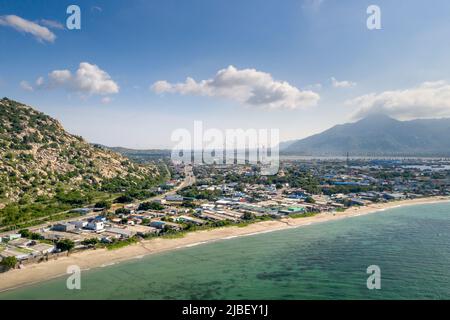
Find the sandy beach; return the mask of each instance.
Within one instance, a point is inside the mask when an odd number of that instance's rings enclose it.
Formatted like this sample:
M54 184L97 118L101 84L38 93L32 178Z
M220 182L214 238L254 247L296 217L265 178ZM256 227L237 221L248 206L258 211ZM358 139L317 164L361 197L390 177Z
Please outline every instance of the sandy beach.
M115 250L99 249L80 252L46 262L28 265L24 268L13 270L0 274L0 292L66 275L67 266L76 265L83 270L100 267L105 267L123 261L141 258L146 255L193 246L215 241L267 232L310 225L311 224L353 217L382 211L391 208L403 206L444 202L450 201L449 197L431 197L418 199L391 202L359 207L350 208L343 212L335 213L321 213L311 217L299 218L285 218L280 220L259 222L243 227L227 227L189 233L181 238L170 239L166 238L158 238L142 241L136 244Z

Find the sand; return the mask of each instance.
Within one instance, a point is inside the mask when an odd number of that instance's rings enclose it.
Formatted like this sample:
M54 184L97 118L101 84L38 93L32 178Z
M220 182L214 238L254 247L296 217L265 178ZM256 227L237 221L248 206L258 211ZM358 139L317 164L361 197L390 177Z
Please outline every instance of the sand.
M187 233L184 237L171 239L165 238L156 238L142 241L136 244L114 250L101 249L89 250L71 254L66 257L60 257L56 260L28 265L21 269L12 270L0 274L0 292L66 275L67 267L73 265L78 265L83 271L93 268L104 267L127 260L138 259L150 254L179 249L221 240L267 232L310 225L311 224L358 216L370 213L379 212L391 208L410 205L426 204L450 201L449 197L431 197L391 202L351 208L339 213L321 213L311 217L299 218L285 218L280 220L259 222L243 227L227 227Z

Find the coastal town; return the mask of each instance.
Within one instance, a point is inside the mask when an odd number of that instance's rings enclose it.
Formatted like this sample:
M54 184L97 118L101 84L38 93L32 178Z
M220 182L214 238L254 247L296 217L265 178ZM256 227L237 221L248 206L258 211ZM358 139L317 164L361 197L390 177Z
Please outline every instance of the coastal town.
M82 251L103 248L112 250L154 238L179 238L190 232L232 226L242 226L263 221L290 218L300 219L322 213L335 216L353 207L363 207L387 202L434 197L446 197L450 195L450 161L443 159L330 159L304 160L287 158L282 161L278 174L273 176L260 175L258 165L174 165L172 179L152 190L158 195L142 201L129 201L121 199L112 203L104 202L70 210L76 217L23 229L5 232L0 235L0 264L3 272L15 268L26 268L29 264L45 262Z

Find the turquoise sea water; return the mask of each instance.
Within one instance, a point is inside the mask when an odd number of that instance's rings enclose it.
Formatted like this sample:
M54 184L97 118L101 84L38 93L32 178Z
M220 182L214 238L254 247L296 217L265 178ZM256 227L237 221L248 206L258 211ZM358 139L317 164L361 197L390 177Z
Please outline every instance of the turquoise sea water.
M0 299L450 299L450 203L397 208L374 214L280 231L226 240L155 255L107 267L82 272L81 290L67 290L65 277L11 291L0 293ZM381 270L381 290L369 290L366 285L367 275L366 270L369 265L378 265Z

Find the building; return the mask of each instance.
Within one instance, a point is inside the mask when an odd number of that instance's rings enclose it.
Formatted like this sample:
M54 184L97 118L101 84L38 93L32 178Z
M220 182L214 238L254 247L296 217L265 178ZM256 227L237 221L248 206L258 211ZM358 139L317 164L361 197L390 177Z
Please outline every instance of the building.
M86 226L85 228L91 230L95 231L99 231L104 230L104 222L102 221L91 220Z
M126 229L111 227L113 228L110 228L106 229L106 232L118 235L121 238L129 238L133 236L134 236L135 233L130 230Z
M10 234L8 235L7 235L3 237L3 241L10 241L21 238L21 234Z
M69 222L69 224L73 224L75 227L75 229L81 229L85 227L89 223L86 221L79 220L77 221L73 221Z
M17 238L19 239L15 239L8 242L8 246L9 245L17 247L25 247L34 241L26 238Z
M54 250L55 252L56 247L53 245L45 243L37 243L33 245L28 246L30 247L29 248L38 253L42 255L48 254L53 252Z
M407 197L403 194L399 193L384 193L383 196L385 199L390 200L401 200L406 198Z
M52 226L52 230L57 231L63 232L67 232L74 231L76 228L74 224L68 223L59 223Z
M184 199L184 197L180 195L178 195L174 194L176 195L167 195L165 198L166 201L173 202L182 202Z
M305 207L287 207L289 208L284 208L279 210L278 213L283 215L296 214L302 214L307 212L305 211L307 211Z
M158 229L163 229L166 223L163 221L151 221L150 224L150 226Z
M183 215L177 218L177 221L185 222L190 223L197 225L202 225L206 223L206 221L196 218Z

